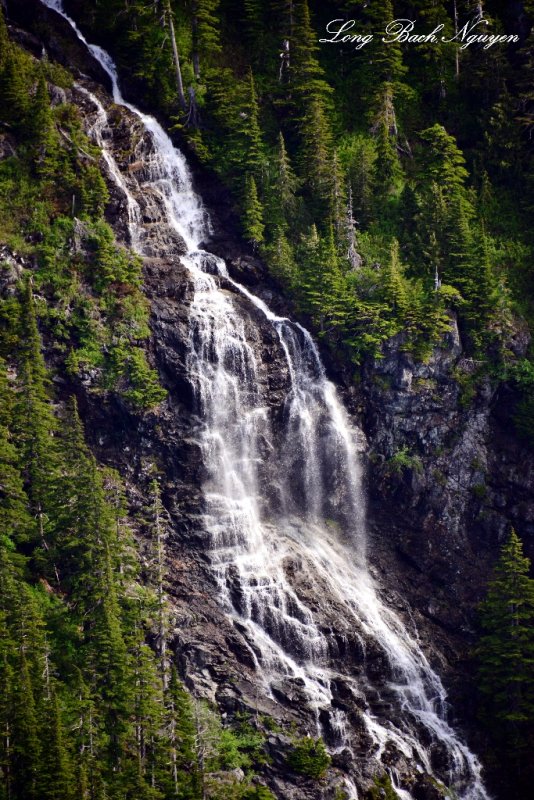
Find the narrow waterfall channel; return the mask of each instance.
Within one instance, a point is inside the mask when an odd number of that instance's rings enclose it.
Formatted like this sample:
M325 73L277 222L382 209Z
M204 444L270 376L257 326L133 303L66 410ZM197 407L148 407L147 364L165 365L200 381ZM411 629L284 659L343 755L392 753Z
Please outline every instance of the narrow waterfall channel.
M326 374L312 337L298 324L273 314L264 303L230 278L223 260L199 248L209 235L209 218L193 187L187 163L157 121L123 100L115 66L107 52L87 42L59 0L42 0L43 4L61 14L111 78L114 103L127 107L149 134L153 147L140 177L122 173L109 147L107 111L102 101L86 87L77 86L94 108L90 133L101 148L110 176L126 199L131 246L141 255L145 254L146 233L136 197L148 190L158 196L168 225L184 239L189 253L181 258L189 272L195 296L191 304L187 368L202 425L199 440L206 472L203 525L221 606L243 633L255 658L258 684L275 700L277 687L286 680L295 683L332 751L352 748L356 733L336 693L339 682L355 697L367 735L373 742L371 757L379 762L391 746L418 769L444 782L461 800L488 800L478 761L447 722L446 693L438 675L432 669L413 634L409 633L399 616L383 604L367 567L365 510L359 453L362 436L351 422ZM319 594L327 591L334 615L360 644L363 662L369 642L387 663L388 685L377 690L364 673L345 665L335 635L319 625L313 608L305 601L288 563L296 565ZM283 404L282 420L274 424L267 399L268 388L259 378L258 352L249 325L255 314L270 326L289 374L289 388ZM393 768L390 775L400 798L412 798ZM349 774L345 788L353 800L359 796ZM437 768L431 755L435 745L441 754ZM254 310L245 320L243 304ZM375 709L378 704L389 709L380 715Z

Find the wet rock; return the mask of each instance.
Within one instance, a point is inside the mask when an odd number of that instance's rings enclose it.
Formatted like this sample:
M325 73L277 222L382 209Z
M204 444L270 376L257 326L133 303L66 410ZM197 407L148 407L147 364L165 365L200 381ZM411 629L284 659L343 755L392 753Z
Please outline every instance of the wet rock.
M49 53L51 57L78 74L88 76L110 90L111 84L109 77L103 68L75 36L69 24L55 11L45 6L37 0L6 0L8 19L22 28L25 34L25 39L22 43L38 57L42 54L43 48Z
M491 381L477 378L478 365L464 354L456 320L451 316L450 330L425 364L406 353L402 334L387 344L383 360L365 365L361 386L345 388L349 407L360 408L372 458L368 460L371 538L369 550L377 581L388 587L387 601L418 636L429 659L445 676L460 709L468 671L461 661L470 643L474 610L500 543L512 521L525 538L527 551L534 549L534 459L514 434L509 408L515 400L511 386L496 393ZM151 339L148 352L170 394L168 400L148 415L134 414L119 398L97 398L91 391L92 375L83 376L75 387L90 442L101 461L117 467L125 479L131 508L142 509L153 468L162 475L162 497L168 516L168 592L173 608L175 661L190 690L216 703L229 716L241 709L262 710L305 734L317 730L302 680L286 678L273 683L271 698L257 679L257 655L245 625L229 623L209 567L208 541L203 529L204 503L201 488L206 476L200 450L198 412L185 371L190 338L188 306L192 295L191 275L180 259L186 245L166 224L161 199L147 185L152 143L132 113L115 107L98 86L85 82L100 97L109 113L107 140L120 165L126 186L139 205L143 230L145 292L151 304ZM363 787L377 768L378 745L369 732L364 714L386 721L394 714L395 695L391 693L392 669L384 653L357 622L346 623L339 598L332 597L327 580L312 580L313 566L289 548L282 565L297 597L310 609L329 645L321 666L339 670L331 684L335 708L344 710L351 728L351 748L335 754L334 768L353 771ZM283 420L290 378L277 337L263 315L221 278L225 294L240 308L247 336L258 360L258 385L265 390L273 420ZM251 288L283 314L288 305L267 276L264 265L215 217L206 272L217 277L216 254L225 257L232 276ZM289 800L329 798L334 792L287 773L286 756L293 739L280 734L269 736L268 749L274 765L270 784ZM53 26L44 43L51 53L58 52L80 71L106 84L105 77L54 14ZM401 769L417 800L441 800L443 791L428 777L417 775L401 752L389 742L382 760ZM127 196L108 174L111 199L106 214L120 241L130 244ZM23 267L20 257L0 252L0 291L11 293ZM96 112L82 92L72 91L89 131ZM245 606L236 571L227 574L228 589L237 608ZM9 4L29 26L32 11L43 12L40 3ZM521 327L512 335L510 349L523 355L529 338ZM283 630L276 635L295 657L303 661L308 655L302 645L284 638ZM431 755L436 769L446 770L446 756L435 747ZM73 248L83 248L84 226L76 221ZM335 723L323 713L322 722L331 741L336 739ZM391 466L400 451L413 460L398 470ZM332 486L332 531L341 495ZM283 489L265 481L265 491L280 496ZM307 454L300 454L293 463L296 477ZM0 147L9 156L11 141L2 136ZM265 451L280 443L264 440L260 446ZM212 199L218 204L221 196L213 189ZM299 620L298 605L289 610ZM466 401L465 386L473 393Z
M446 788L438 783L438 782L424 775L419 775L412 789L414 800L444 800L450 795Z
M28 267L27 260L6 246L0 246L0 296L5 298L16 294L17 290L17 286L23 274L24 269Z

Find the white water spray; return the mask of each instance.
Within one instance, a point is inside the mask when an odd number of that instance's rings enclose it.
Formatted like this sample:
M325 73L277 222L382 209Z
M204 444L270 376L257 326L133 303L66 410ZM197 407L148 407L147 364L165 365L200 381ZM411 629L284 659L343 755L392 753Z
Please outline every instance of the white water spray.
M209 232L209 219L193 186L187 163L157 121L124 100L119 89L116 67L107 52L88 42L57 0L41 0L64 17L111 79L114 102L130 109L151 136L152 146L142 181L122 174L104 136L109 117L101 101L87 89L81 88L96 109L90 132L102 148L110 176L126 198L131 245L142 255L145 233L136 195L148 189L159 196L167 224L183 237L189 254L181 259L188 268L195 293L191 305L187 366L203 425L199 441L207 474L204 486L204 528L209 540L209 553L223 609L245 634L254 653L259 679L274 699L285 681L301 687L304 702L314 712L318 731L326 726L331 749L350 747L352 734L349 717L336 701L336 685L340 680L357 701L367 731L374 744L373 757L378 760L392 746L419 770L433 775L430 750L436 744L446 753L447 769L438 776L463 800L490 800L481 780L479 762L446 721L446 692L413 636L406 629L400 618L382 603L367 567L365 509L358 452L360 439L325 372L311 335L299 325L273 314L261 300L229 278L224 261L200 249ZM319 624L315 605L300 584L304 578L318 595L327 592L331 616L358 641L364 656L369 645L385 659L389 678L385 684L390 715L373 712L371 681L353 674L336 655L335 635ZM275 333L288 375L288 388L280 420L273 424L271 403L262 377L261 338L252 314L243 313L242 302L259 313ZM402 800L412 797L392 768L391 778ZM346 779L346 791L355 799L358 792L351 778ZM234 289L240 302L221 286L221 279Z

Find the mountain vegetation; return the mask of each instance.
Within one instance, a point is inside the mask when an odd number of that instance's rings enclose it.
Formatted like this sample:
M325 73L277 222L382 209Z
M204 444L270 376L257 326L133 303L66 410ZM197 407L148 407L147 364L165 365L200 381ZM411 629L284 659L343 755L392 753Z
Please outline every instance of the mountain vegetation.
M507 777L505 791L511 795L523 792L526 796L532 784L533 774L529 757L534 741L534 580L529 577L530 561L524 556L522 542L513 529L503 548L488 588L488 593L480 608L481 633L478 649L479 668L477 685L480 693L480 711L482 720L488 727L490 743L490 757L497 762L504 757L510 768L510 773Z
M243 235L330 351L356 371L367 358L380 358L382 345L393 336L418 359L426 359L457 316L466 351L496 381L510 379L521 394L516 420L519 434L534 438L534 360L531 352L517 356L509 343L520 319L534 325L534 261L532 171L534 4L527 0L519 17L498 2L411 0L316 0L97 0L66 4L94 37L112 51L136 100L159 113L231 190ZM89 376L95 394L113 393L134 413L147 413L167 397L147 356L148 306L142 292L141 260L117 242L104 214L110 196L98 165L99 151L84 133L76 107L51 100L51 87L68 88L74 80L67 70L46 59L38 61L11 40L0 13L0 133L5 154L0 163L0 275L16 271L10 252L32 267L16 275L15 288L0 301L0 684L0 800L205 800L269 800L273 795L257 778L267 760L265 738L254 719L243 718L224 724L215 708L194 698L182 683L165 648L170 622L164 587L165 521L156 475L149 489L142 519L131 520L119 474L98 464L88 448L74 397L59 397L53 382L56 366L77 381ZM524 765L534 738L533 636L534 592L519 538L513 533L503 549L481 611L478 684L480 712L491 733L494 761L502 756L529 789L533 775ZM442 22L450 35L482 8L494 31L517 34L518 42L510 46L382 45L377 34L395 17L415 18L427 30ZM331 763L320 739L296 740L286 764L297 773L319 781ZM331 19L356 20L355 30L376 38L364 47L319 43ZM133 528L142 528L153 549L143 564L134 545ZM391 470L415 466L401 450ZM374 792L394 792L386 776Z
M450 311L458 315L466 348L497 378L514 378L517 366L508 345L517 315L532 320L533 245L532 231L532 93L527 66L532 62L531 3L516 15L500 2L400 0L393 2L333 0L202 0L167 3L163 17L158 4L117 0L87 4L71 0L76 16L113 51L137 99L167 115L202 160L213 167L233 191L244 234L331 349L358 366L367 356L380 357L383 342L401 334L404 347L424 359L450 325ZM418 33L429 33L440 23L449 43L381 43L387 23L396 18L415 20ZM512 44L462 46L461 29L483 13L492 32L517 38ZM348 33L374 37L366 44L328 42L344 21L355 21ZM186 111L179 104L172 53L179 53L182 84L189 89ZM530 414L530 400L525 396L524 418Z
M52 104L48 86L70 86L73 78L58 65L34 59L8 38L6 24L0 12L0 136L10 155L0 161L1 243L0 279L10 287L0 303L0 800L161 800L165 798L267 800L273 796L265 786L253 782L254 774L266 760L263 735L244 716L225 728L216 709L194 698L182 685L166 647L171 619L164 584L166 522L155 475L141 517L129 518L124 486L116 471L99 465L88 448L74 395L54 391L55 371L44 359L43 331L48 339L47 354L66 376L81 378L91 370L95 393L113 392L140 414L166 397L142 347L149 334L147 303L141 291L140 259L117 244L102 215L109 195L98 165L99 152L83 133L77 108L64 103ZM142 564L134 542L133 529L142 530L151 544ZM16 273L21 261L33 267Z

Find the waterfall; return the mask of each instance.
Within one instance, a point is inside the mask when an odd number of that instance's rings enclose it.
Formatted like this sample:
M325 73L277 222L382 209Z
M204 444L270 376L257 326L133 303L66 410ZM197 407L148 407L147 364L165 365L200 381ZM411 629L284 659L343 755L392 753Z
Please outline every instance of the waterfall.
M141 112L121 96L115 64L104 50L88 43L59 0L41 0L65 18L111 79L114 102L128 108L151 138L151 149L140 178L120 172L105 134L109 117L102 102L86 87L78 87L95 109L89 132L101 147L110 176L126 199L131 246L143 256L147 237L138 200L148 190L158 197L167 224L184 239L188 254L182 257L192 283L187 368L202 425L198 438L205 466L203 528L220 605L251 646L258 678L268 696L276 700L285 685L298 686L302 699L332 751L352 748L356 735L345 705L338 698L341 683L354 701L370 742L370 757L378 762L393 749L416 769L442 780L461 800L490 800L481 780L480 763L447 722L446 692L415 638L396 613L382 602L367 564L365 507L360 460L363 436L352 423L324 369L314 340L301 325L273 314L264 302L230 278L223 260L201 249L210 229L209 217L194 189L185 158L154 118ZM258 317L271 332L289 379L276 423L263 374ZM360 667L370 652L383 661L387 677L377 689L362 668L353 670L340 652L343 635L360 651ZM325 598L337 634L319 621L316 606L303 584L309 582L320 606ZM412 797L394 768L389 770L400 798ZM434 769L432 750L438 748L446 765ZM345 791L357 799L356 786L348 774Z

